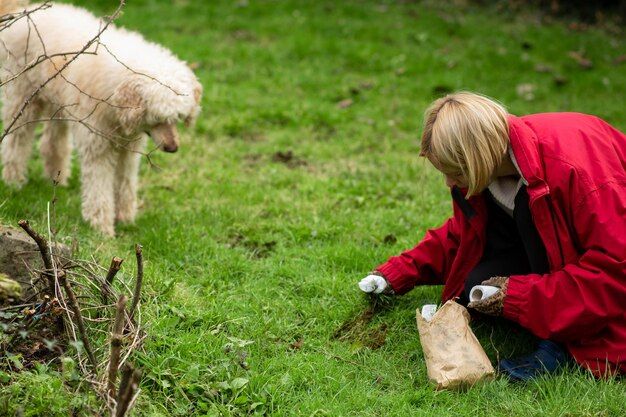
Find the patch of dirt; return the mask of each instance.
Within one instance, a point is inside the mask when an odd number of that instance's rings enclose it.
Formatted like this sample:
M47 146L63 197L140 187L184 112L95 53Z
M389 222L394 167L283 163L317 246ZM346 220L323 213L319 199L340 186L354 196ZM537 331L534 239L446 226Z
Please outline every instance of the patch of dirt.
M294 342L289 345L289 348L292 350L300 350L302 347L304 342L302 338L299 338Z
M556 75L553 77L553 81L556 86L560 87L568 83L569 82L568 78L565 77L561 75Z
M347 320L333 333L332 338L338 340L344 340L351 339L350 335L355 331L368 325L371 321L375 314L373 309L370 307L356 316L352 318Z
M397 237L393 234L387 234L383 239L383 243L388 245L392 245L396 243L397 243Z
M19 362L5 361L1 362L0 368L25 369L32 369L36 363L49 362L62 354L65 349L65 335L59 320L63 313L56 299L37 304L34 308L25 308L21 310L15 307L4 307L0 313L0 341L5 357L10 358L12 354L19 358Z
M385 344L388 327L386 322L372 328L370 324L374 317L385 308L384 303L379 299L373 298L369 307L360 313L344 322L341 326L334 331L331 338L334 340L358 342L364 346L373 350L380 348Z
M279 151L273 154L272 161L285 164L290 168L294 168L309 165L306 161L298 157L290 150L286 151Z
M276 241L271 241L261 242L254 240L249 239L241 233L236 233L229 238L228 245L230 247L242 247L251 252L252 256L259 259L267 257L274 249L277 243Z

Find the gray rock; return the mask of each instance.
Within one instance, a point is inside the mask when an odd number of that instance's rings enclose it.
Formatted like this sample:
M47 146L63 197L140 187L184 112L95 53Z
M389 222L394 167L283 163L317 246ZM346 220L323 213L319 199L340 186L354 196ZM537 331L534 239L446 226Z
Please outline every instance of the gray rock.
M14 280L21 284L23 297L27 298L33 293L32 282L38 276L32 272L44 269L42 258L37 246L33 239L21 229L10 227L0 225L0 273L4 273ZM53 253L60 254L65 257L69 257L70 251L68 247L58 243L53 249Z

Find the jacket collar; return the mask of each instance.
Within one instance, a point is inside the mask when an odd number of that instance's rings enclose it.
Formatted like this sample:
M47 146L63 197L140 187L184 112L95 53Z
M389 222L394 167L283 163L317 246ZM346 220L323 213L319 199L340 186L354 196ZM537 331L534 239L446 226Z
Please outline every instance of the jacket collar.
M461 211L468 220L472 218L477 214L473 206L466 200L465 196L467 189L462 190L456 186L452 186L451 191L452 197L459 207Z
M537 135L527 123L522 118L512 115L508 115L510 145L523 178L528 182L528 193L531 198L535 198L549 193L549 188L545 180L545 173L541 159L539 141Z

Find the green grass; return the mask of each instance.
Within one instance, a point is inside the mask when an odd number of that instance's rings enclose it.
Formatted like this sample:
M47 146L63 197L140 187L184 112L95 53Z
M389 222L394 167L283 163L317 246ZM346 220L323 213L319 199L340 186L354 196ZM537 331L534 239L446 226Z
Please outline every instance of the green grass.
M512 385L501 379L463 393L437 392L428 383L414 318L416 307L439 300L440 288L419 288L397 299L368 324L356 326L348 337L332 338L337 329L369 305L355 283L376 265L420 240L426 229L440 224L450 213L451 206L442 176L418 157L421 116L427 104L444 91L462 89L476 90L501 100L513 114L563 110L595 113L626 131L626 71L613 60L626 52L622 35L594 28L583 32L569 30L566 22L539 24L532 10L518 17L489 8L444 6L438 2L362 1L265 1L133 0L118 23L174 50L179 57L193 63L204 86L203 111L196 127L186 132L178 155L155 154L158 170L142 165L140 198L144 201L136 224L119 227L116 240L104 240L81 220L77 171L68 188L56 190L56 223L59 235L77 238L82 256L93 255L104 263L114 255L126 258L125 273L133 274L133 242L143 243L146 271L143 316L149 334L144 351L134 358L145 370L135 415L190 416L259 414L321 416L622 416L626 407L625 387L620 380L598 381L577 370L525 385ZM0 376L0 412L10 415L21 405L27 415L68 415L68 408L87 416L89 398L75 397L63 383L68 377L49 366L30 373ZM31 182L19 192L0 185L0 220L11 225L23 217L42 228L53 189L42 177L40 159L31 164ZM482 323L475 328L490 357L522 353L532 347L531 339L518 329ZM76 2L99 13L111 13L115 0L84 0ZM585 71L567 54L582 50L595 66ZM526 100L515 91L519 84L533 84L534 99ZM275 153L291 151L297 159L291 166L274 160ZM385 343L378 349L368 348L371 338L386 331ZM552 73L535 72L536 64L551 65ZM337 106L345 98L354 101L347 109ZM568 79L563 86L554 82L555 75Z

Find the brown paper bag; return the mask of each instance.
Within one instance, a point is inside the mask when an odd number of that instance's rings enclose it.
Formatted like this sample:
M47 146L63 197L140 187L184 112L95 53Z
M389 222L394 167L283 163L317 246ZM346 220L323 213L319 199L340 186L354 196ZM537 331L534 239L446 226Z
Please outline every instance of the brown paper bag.
M417 312L417 325L426 364L429 379L436 384L436 389L463 389L483 380L492 379L495 373L494 369L482 347L469 326L470 317L467 309L451 300L438 310L430 321L426 321L421 315L419 308Z

